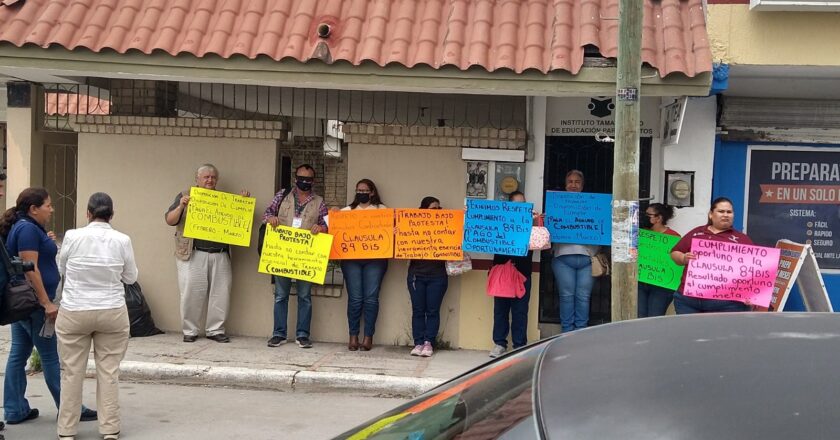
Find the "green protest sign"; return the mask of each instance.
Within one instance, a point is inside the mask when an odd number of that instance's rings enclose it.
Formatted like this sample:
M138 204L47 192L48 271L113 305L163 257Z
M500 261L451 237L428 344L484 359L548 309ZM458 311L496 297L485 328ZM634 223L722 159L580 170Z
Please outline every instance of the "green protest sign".
M679 287L684 268L674 263L670 256L671 250L681 237L669 235L648 230L640 229L639 233L638 256L639 281L649 284L675 290Z

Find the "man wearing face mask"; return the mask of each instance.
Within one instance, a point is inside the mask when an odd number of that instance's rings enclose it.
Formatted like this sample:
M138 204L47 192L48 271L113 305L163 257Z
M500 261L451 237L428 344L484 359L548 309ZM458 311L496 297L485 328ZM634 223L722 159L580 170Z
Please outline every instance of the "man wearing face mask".
M314 234L327 231L327 225L324 217L329 214L323 198L314 194L312 190L315 180L315 172L312 166L304 164L297 167L295 171L295 187L290 190L282 190L277 193L263 215L263 222L275 227L279 225L309 230ZM292 279L280 276L274 276L275 295L274 314L274 327L272 336L268 342L268 347L277 347L287 342L287 320L289 297ZM298 303L297 318L296 341L301 348L311 348L310 329L312 312L311 299L311 282L295 280Z

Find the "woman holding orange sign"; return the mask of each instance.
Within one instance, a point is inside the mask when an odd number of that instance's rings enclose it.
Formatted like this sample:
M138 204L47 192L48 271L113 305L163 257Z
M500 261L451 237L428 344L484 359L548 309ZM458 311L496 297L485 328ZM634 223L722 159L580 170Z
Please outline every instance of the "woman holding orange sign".
M347 312L349 331L348 350L353 351L361 350L368 351L372 348L372 341L379 309L379 295L381 284L388 267L388 259L365 259L363 260L344 260L340 262L348 294ZM382 202L375 184L369 179L361 179L356 185L354 201L345 207L341 211L377 209L387 208ZM362 314L364 314L364 339L359 343L360 321Z

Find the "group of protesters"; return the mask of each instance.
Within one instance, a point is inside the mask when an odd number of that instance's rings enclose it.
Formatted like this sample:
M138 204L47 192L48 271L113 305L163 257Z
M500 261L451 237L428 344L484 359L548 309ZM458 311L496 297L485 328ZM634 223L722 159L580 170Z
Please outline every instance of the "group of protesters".
M130 238L109 226L114 213L113 200L105 193L92 194L87 206L88 226L66 232L60 251L54 234L46 229L53 211L49 194L42 188L26 188L0 220L0 232L9 254L34 263L34 270L24 275L34 288L42 308L12 325L12 344L4 379L4 409L6 423L17 424L39 416L25 398L25 364L35 346L39 351L48 388L59 409L58 436L64 439L74 439L78 422L98 419L105 440L119 439L120 424L117 388L120 362L126 351L129 332L123 285L136 282L138 274ZM175 227L174 239L184 343L195 342L204 327L204 337L220 343L231 342L224 328L229 309L232 273L229 244L184 237L184 229L191 192L187 189L178 193L164 215L166 224ZM593 278L591 258L599 251L598 246L568 243L553 243L551 266L559 299L562 330L566 332L587 327ZM379 295L389 259L341 260L341 267L347 290L348 346L349 351L371 351L379 307ZM449 283L444 260L410 260L406 282L412 306L412 356L432 357L440 325L440 308ZM295 168L294 186L277 192L261 217L266 227L284 226L308 230L313 234L328 232L328 208L323 198L314 193L315 169L306 163ZM493 255L493 265L511 263L523 275L525 295L519 298L495 298L491 358L506 353L509 335L514 349L526 345L531 282L532 251L522 255ZM742 311L748 308L740 302L692 298L682 295L686 275L676 292L640 283L639 296L639 317L663 315L673 299L677 314L717 311ZM677 265L685 265L697 257L691 251L692 238L753 244L747 236L732 229L733 205L727 198L713 201L706 224L690 230L673 248L670 256ZM274 324L268 347L285 345L290 335L287 318L293 279L274 274ZM312 315L311 282L294 279L297 304L296 344L303 349L312 347L310 328ZM356 184L352 202L341 210L386 209L374 181L363 179ZM82 405L81 393L87 358L92 343L96 362L99 413ZM674 209L662 204L650 204L645 213L649 230L679 236L667 226ZM215 191L219 178L219 169L208 163L196 169L195 186ZM565 177L565 191L583 192L584 173L573 169ZM431 195L421 199L419 209L443 209L439 200ZM54 304L58 282L63 282L61 309ZM522 192L513 192L509 201L526 202ZM244 188L239 194L250 196ZM53 324L57 338L51 336Z

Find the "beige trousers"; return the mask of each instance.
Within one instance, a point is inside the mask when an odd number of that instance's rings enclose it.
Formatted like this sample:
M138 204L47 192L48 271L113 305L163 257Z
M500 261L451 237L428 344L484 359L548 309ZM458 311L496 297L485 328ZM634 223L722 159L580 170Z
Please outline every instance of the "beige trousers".
M58 347L61 369L61 392L57 431L60 436L76 436L81 411L83 383L92 340L96 367L98 420L100 434L114 434L120 431L119 401L118 397L119 367L127 349L129 336L129 320L126 308L84 311L68 311L60 308L55 328L58 339Z
M232 277L230 258L227 252L213 253L193 250L189 261L176 260L181 300L180 304L183 334L197 336L201 328L199 324L205 308L207 306L205 333L208 336L225 333L224 324L228 314Z

